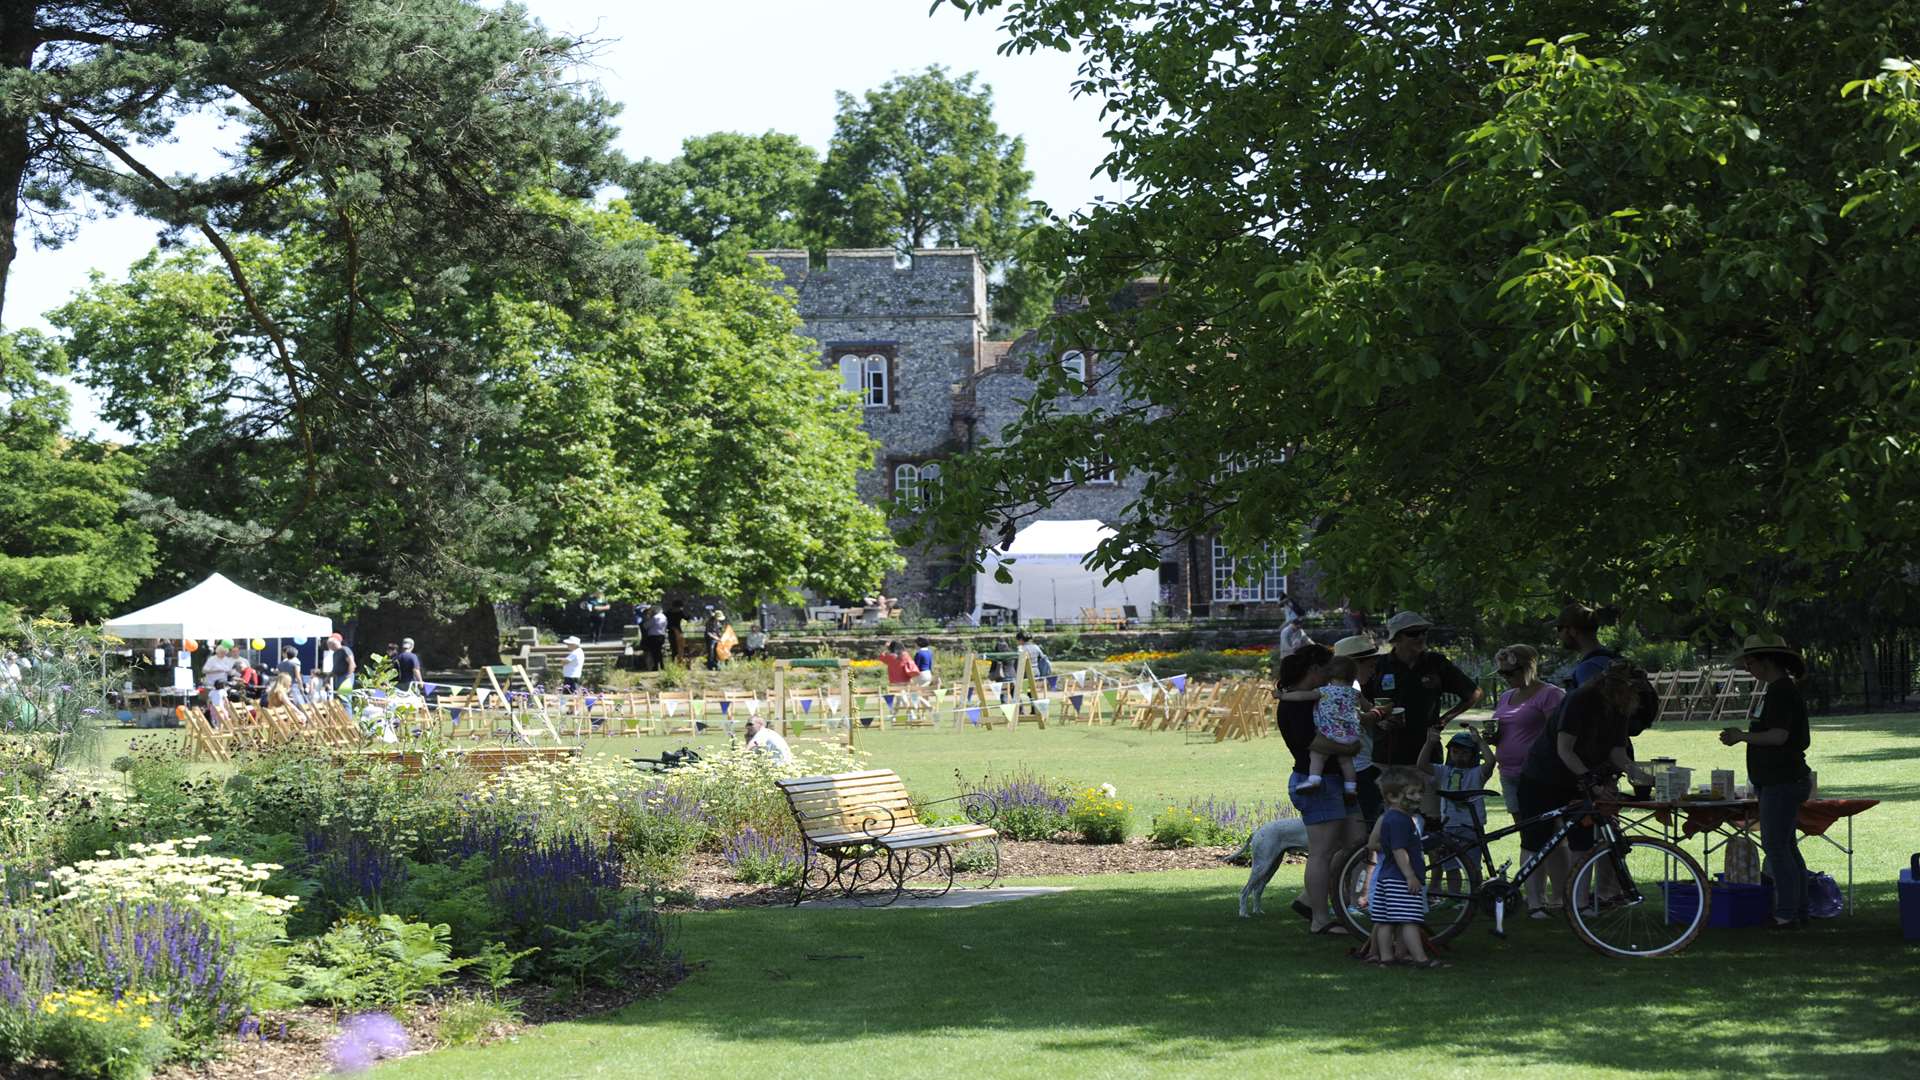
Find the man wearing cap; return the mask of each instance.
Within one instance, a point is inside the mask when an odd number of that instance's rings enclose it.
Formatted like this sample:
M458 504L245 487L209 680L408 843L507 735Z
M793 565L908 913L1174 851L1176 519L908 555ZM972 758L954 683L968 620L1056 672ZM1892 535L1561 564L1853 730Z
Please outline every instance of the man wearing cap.
M1750 711L1749 729L1727 728L1719 734L1723 745L1747 744L1747 774L1757 793L1762 845L1774 890L1774 928L1786 930L1806 927L1808 919L1807 871L1797 843L1797 822L1801 806L1811 795L1811 775L1805 758L1811 737L1807 709L1796 678L1805 674L1803 656L1775 634L1749 636L1734 660L1767 688L1761 702Z
M411 691L420 681L420 661L415 651L415 641L410 638L404 638L400 643L400 647L393 657L397 675L398 689L403 692Z
M584 670L585 656L581 639L577 636L570 636L564 639L563 643L571 647L563 661L561 672L563 683L567 692L578 692Z
M1481 701L1483 694L1475 682L1449 660L1427 648L1426 634L1432 623L1418 612L1406 611L1393 616L1387 623L1390 650L1377 663L1373 678L1364 686L1364 693L1375 702L1390 702L1395 713L1381 722L1371 757L1380 766L1414 766L1430 730L1440 730ZM1453 693L1460 702L1443 716L1440 712L1440 696Z
M325 653L322 658L322 669L327 672L329 684L335 692L352 688L357 665L353 651L345 645L341 633L335 632L323 641Z

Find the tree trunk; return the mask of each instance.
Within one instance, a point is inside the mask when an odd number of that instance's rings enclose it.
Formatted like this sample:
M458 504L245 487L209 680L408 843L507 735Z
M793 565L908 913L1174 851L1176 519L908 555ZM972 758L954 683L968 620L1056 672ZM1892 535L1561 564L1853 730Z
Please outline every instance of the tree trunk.
M11 268L17 252L21 193L28 162L28 116L0 116L0 325L4 325L6 292ZM38 0L0 0L0 70L24 68L30 66L36 41Z

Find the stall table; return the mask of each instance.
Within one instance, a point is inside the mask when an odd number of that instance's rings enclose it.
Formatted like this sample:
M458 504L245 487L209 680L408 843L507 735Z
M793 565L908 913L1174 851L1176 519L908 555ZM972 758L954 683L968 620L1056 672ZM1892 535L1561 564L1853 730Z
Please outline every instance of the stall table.
M1698 835L1702 849L1702 868L1711 874L1711 856L1737 837L1751 838L1759 823L1757 799L1655 801L1649 800L1623 800L1606 804L1617 816L1622 829L1652 833L1680 846ZM1801 836L1818 838L1846 856L1846 913L1854 913L1854 856L1853 817L1879 803L1872 799L1810 799L1802 805L1797 824ZM1844 818L1848 830L1844 844L1828 834L1829 828Z

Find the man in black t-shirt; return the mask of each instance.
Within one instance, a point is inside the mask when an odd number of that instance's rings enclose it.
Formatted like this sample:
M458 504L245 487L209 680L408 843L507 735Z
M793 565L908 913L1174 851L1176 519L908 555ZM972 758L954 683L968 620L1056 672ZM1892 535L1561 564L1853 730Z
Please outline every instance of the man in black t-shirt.
M1371 759L1377 765L1414 765L1430 731L1442 728L1481 701L1483 693L1473 680L1442 655L1428 650L1426 636L1431 622L1418 613L1409 611L1397 614L1387 623L1390 651L1377 661L1374 677L1362 688L1366 696L1376 702L1388 701L1405 712L1382 722L1375 738ZM1443 694L1454 694L1460 702L1441 716L1440 699Z
M402 691L412 690L416 684L421 683L420 660L414 651L415 645L413 638L402 639L398 651L392 655L396 671L398 689Z

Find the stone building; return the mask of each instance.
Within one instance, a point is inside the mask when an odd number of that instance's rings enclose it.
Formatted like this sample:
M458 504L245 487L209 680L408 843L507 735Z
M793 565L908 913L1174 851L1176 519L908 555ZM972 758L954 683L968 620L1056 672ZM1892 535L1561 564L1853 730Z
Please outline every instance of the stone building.
M813 263L804 249L756 252L781 273L793 291L806 334L820 344L823 363L840 372L843 384L862 401L865 430L880 444L874 465L858 478L861 498L878 503L937 484L942 460L973 446L991 443L1020 414L1020 401L1032 394L1034 364L1056 363L1086 388L1061 405L1070 411L1125 404L1117 389L1099 378L1097 359L1074 350L1051 351L1034 332L1013 341L990 341L985 269L971 248L918 249L903 259L892 249L829 250L822 265ZM1270 566L1248 571L1251 580L1237 580L1235 560L1213 539L1178 540L1162 537L1161 599L1164 613L1272 618L1289 583ZM1119 519L1125 506L1139 494L1141 481L1089 463L1061 463L1061 472L1085 479L1028 520ZM883 586L925 614L943 617L972 608L971 586L942 583L963 563L959 553L906 551L908 566ZM1135 299L1149 295L1152 285L1144 282Z

